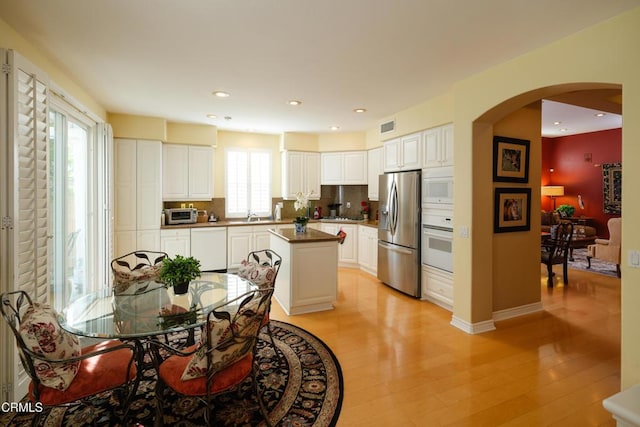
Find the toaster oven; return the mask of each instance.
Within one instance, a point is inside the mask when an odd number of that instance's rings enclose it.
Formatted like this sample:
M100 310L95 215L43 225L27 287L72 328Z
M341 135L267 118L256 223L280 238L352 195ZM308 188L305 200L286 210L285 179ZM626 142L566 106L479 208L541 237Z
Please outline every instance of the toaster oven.
M171 208L164 210L165 214L165 220L167 225L185 224L196 223L197 221L197 210L194 208Z

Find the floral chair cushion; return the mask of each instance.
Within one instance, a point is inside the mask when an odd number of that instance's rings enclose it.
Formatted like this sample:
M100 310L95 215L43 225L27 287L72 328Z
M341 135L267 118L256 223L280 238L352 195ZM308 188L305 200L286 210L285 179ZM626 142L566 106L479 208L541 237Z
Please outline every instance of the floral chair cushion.
M26 346L29 350L50 360L67 359L81 355L81 348L78 337L63 330L59 325L56 312L47 304L34 303L27 309L22 318L20 326L20 334ZM80 361L53 364L41 359L33 359L34 365L37 376L44 386L63 391L68 388L78 372Z
M262 323L262 317L253 315L257 309L261 298L254 298L229 322L222 320L210 320L210 340L212 347L217 349L213 352L212 369L213 373L220 371L246 356L252 349L252 340L234 340L232 331L243 337L256 336ZM192 356L183 373L181 379L184 381L201 377L207 375L207 347L204 343Z
M274 268L268 265L261 265L256 262L243 260L238 270L238 276L249 280L256 284L260 288L273 286L273 282L276 275Z
M160 280L160 272L162 268L162 263L159 264L153 265L139 269L130 271L120 270L114 270L114 292L116 295L121 294L129 290L129 287L133 284L139 282L151 280Z

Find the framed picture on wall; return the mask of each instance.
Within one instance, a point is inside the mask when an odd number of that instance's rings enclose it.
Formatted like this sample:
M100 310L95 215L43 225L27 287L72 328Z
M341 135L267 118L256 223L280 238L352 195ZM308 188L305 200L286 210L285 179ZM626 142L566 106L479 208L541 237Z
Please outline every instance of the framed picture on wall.
M494 136L493 141L493 182L507 182L528 183L530 141L519 139L500 136Z
M530 230L531 204L531 188L496 188L494 200L494 233L499 233L521 231L526 231Z

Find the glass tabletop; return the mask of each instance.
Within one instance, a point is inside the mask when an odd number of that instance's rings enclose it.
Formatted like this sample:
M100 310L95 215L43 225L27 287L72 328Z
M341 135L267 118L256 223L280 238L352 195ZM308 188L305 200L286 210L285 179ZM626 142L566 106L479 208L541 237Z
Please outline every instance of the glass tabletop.
M203 273L200 279L191 282L187 294L176 295L171 287L166 289L163 284L152 281L137 282L120 295L115 295L109 290L86 295L70 303L59 315L59 322L62 328L77 335L101 338L124 338L147 337L196 327L204 324L208 313L212 310L255 288L253 283L234 274L220 273Z

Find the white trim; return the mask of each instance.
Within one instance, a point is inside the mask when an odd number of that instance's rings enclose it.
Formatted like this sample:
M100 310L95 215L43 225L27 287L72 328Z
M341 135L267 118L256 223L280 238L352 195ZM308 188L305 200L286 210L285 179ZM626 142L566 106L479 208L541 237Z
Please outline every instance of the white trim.
M493 320L489 320L472 324L462 319L452 315L451 325L469 334L477 334L481 333L488 332L495 330L495 325Z
M538 303L534 303L512 308L496 311L493 314L493 321L499 321L504 320L543 311L543 306L541 302L536 302Z

